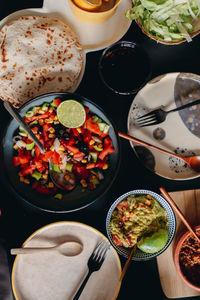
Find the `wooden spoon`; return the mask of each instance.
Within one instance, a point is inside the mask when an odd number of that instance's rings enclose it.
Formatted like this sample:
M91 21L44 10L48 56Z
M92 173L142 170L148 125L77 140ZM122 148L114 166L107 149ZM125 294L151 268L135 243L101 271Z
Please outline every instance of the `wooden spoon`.
M78 242L71 242L69 241L52 247L33 248L29 247L21 248L15 248L11 249L10 253L13 255L22 254L29 254L47 252L56 252L66 256L74 256L80 254L83 248L81 244Z
M119 132L118 131L118 135L123 138L128 140L142 145L152 149L157 150L163 153L173 156L182 160L192 169L196 172L200 173L200 156L193 156L183 157L179 155L173 153L158 147L145 142L141 140L135 138L123 133Z
M185 225L191 233L198 241L200 244L200 239L192 228L188 222L185 217L177 206L176 204L170 196L165 189L166 188L160 187L160 191L163 196L168 202L181 219Z
M136 250L136 246L137 248L136 244L132 249L126 262L123 269L120 277L120 281L122 281L130 264L131 262L131 260Z

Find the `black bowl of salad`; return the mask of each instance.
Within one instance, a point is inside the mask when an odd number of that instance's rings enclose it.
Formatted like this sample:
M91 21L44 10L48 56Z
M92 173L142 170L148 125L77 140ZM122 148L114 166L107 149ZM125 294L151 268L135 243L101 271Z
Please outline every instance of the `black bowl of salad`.
M46 152L43 155L38 148L14 119L9 122L5 130L3 138L1 142L1 161L2 167L1 172L2 178L9 189L17 199L21 200L33 208L49 212L65 213L79 210L88 206L102 197L108 191L117 175L120 162L120 147L118 134L112 121L99 106L90 100L76 94L60 92L44 94L29 101L19 109L21 115L45 148ZM59 121L56 112L59 105L66 100L74 100L82 104L86 113L86 119L82 126L75 128L68 128L62 125ZM56 171L73 172L76 179L76 185L72 190L66 191L58 189L52 181L49 172L49 164L48 164L50 157L53 162Z

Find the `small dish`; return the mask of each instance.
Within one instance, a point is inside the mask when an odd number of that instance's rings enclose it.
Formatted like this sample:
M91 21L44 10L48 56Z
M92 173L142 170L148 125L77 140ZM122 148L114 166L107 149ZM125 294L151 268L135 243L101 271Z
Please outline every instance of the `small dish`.
M100 76L103 82L109 89L118 94L124 95L128 95L136 93L146 82L150 79L151 69L150 61L148 55L144 49L136 43L128 41L120 41L106 48L101 55L98 67Z
M87 262L95 246L103 239L108 243L107 238L96 229L82 223L61 221L49 224L37 230L23 243L23 247L49 247L54 246L68 239L80 241L83 246L83 251L78 255L73 257L65 256L55 253L48 252L25 255L17 255L14 262L12 272L12 287L16 300L23 300L27 299L32 300L38 299L45 300L72 300L80 284L84 279L88 271L87 266ZM94 273L83 292L83 299L91 300L96 299L115 300L119 292L120 284L121 264L118 255L111 246L104 263L99 271Z
M85 1L78 0L72 1L74 0L69 0L69 3L74 14L80 21L85 22L92 23L101 24L105 22L113 16L116 10L118 5L120 4L121 0L116 0L115 4L110 8L107 10L105 10L101 11L101 7L98 7L98 6L92 10L91 9L92 5L85 6L87 5L84 4L83 6L83 2L84 2L88 3ZM79 6L77 5L78 3L79 5ZM80 6L81 3L81 8Z
M180 254L183 246L183 243L190 237L192 237L193 238L191 233L189 231L185 231L187 232L182 233L179 238L175 247L174 248L174 262L176 269L177 272L182 279L190 288L194 289L199 292L200 292L200 286L198 286L190 280L186 274L183 270L181 266L180 258ZM194 227L194 230L198 233L200 233L200 225ZM199 257L199 251L197 254L198 254ZM200 264L197 265L200 266Z
M154 197L166 211L167 215L167 219L168 223L167 227L168 233L168 238L167 242L163 248L159 251L155 253L149 254L151 253L145 253L140 250L137 248L133 256L132 260L137 261L143 261L151 259L155 257L156 257L162 253L168 248L172 241L175 233L176 227L176 221L174 212L169 203L161 196L151 191L147 190L134 190L124 194L114 201L108 212L106 220L106 228L108 237L110 241L113 246L118 252L118 253L127 258L128 258L129 255L132 248L126 248L121 246L117 246L114 242L111 234L110 225L111 217L114 210L118 204L126 198L131 195L141 194L148 194Z

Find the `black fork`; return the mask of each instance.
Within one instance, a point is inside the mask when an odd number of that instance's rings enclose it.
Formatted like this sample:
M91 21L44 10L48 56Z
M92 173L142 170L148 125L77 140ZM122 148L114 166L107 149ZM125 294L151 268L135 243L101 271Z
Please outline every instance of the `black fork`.
M196 105L200 103L200 99L197 100L184 105L168 111L165 111L161 109L157 109L146 114L136 119L137 123L138 126L141 127L147 126L154 125L158 124L164 121L169 113L181 110L186 108L192 106Z
M92 273L99 270L103 263L105 259L107 252L110 247L110 246L107 242L103 241L101 241L94 250L90 257L88 261L88 268L89 270L87 275L80 287L73 299L74 300L78 300L88 280Z

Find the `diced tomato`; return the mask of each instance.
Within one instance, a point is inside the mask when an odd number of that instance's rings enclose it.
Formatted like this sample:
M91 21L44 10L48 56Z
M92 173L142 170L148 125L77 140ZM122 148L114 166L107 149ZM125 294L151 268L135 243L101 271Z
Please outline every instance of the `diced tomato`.
M54 151L52 157L53 163L57 165L59 164L60 156L56 151Z
M38 157L39 157L41 153L39 148L36 144L35 147L35 156Z
M92 138L92 136L90 132L86 130L83 132L83 138L84 142L88 144Z
M118 246L122 246L123 244L117 236L118 235L114 235L113 233L112 237L114 241Z
M56 98L55 100L54 98L54 104L58 107L62 101L61 100L60 98Z
M86 128L91 132L96 134L100 136L101 134L100 128L99 128L98 124L97 124L93 122L89 119L87 121L86 119L85 125L86 123Z
M17 157L19 158L20 164L24 164L28 163L30 159L28 159L30 158L24 155Z
M95 163L91 163L86 165L86 169L91 169L96 167L96 164Z
M78 148L73 146L67 145L66 147L70 152L75 153L73 154L79 153L79 149Z
M104 160L98 160L97 164L96 162L96 167L99 168L103 168L104 164L105 166L106 160L107 159L102 159Z
M34 170L35 170L36 166L32 166L28 165L30 166L22 167L20 171L22 175L23 176L32 175Z
M42 162L38 161L35 161L35 165L37 169L41 168L43 166Z
M88 171L85 166L81 166L80 164L74 164L73 166L73 170L78 178L86 179L88 176Z
M42 167L38 168L38 170L41 174L42 173L46 170L46 167L44 166L40 166Z
M125 208L128 208L129 204L128 206L128 201L125 201L122 205L120 202L117 206L117 209L121 211Z
M113 147L112 141L110 137L107 137L105 138L103 144L104 142L104 147L108 147L109 146Z
M20 160L18 156L14 156L13 159L13 165L16 166L20 165Z
M46 151L43 156L43 158L42 156L43 161L48 162L49 160L53 155L54 154L53 151Z
M46 143L49 139L49 135L48 131L51 127L51 125L49 124L44 124L43 127L43 134L44 140Z
M38 133L38 129L40 129L36 126L32 128L31 129L34 134L37 134Z
M48 195L52 193L53 192L55 192L46 187L41 185L40 185L36 187L36 191L41 194L45 194Z
M72 128L73 135L75 136L79 136L80 133L79 132L76 128Z
M102 160L109 154L113 153L115 150L113 147L109 146L108 146L99 154L99 158Z

